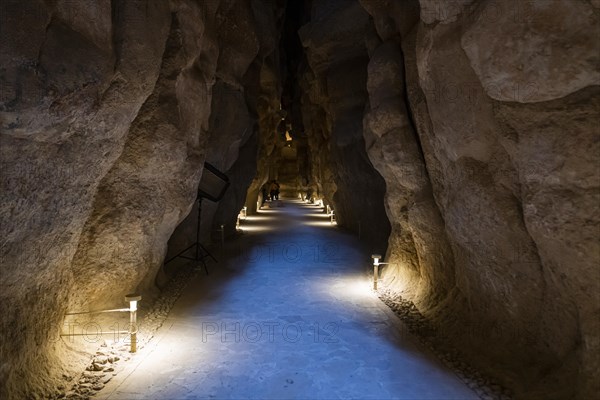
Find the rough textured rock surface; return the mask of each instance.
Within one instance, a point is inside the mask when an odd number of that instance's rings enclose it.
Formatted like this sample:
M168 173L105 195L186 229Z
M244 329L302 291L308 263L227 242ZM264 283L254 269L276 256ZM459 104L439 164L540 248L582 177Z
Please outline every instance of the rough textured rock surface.
M461 44L469 59L471 65L488 96L499 101L527 103L548 101L564 97L588 86L600 84L600 55L594 45L600 36L600 16L590 3L582 1L538 0L529 2L506 4L494 3L482 4L473 14L474 22L468 24L461 38Z
M386 268L384 277L389 278L388 284L404 292L408 296L419 300L419 306L428 309L440 306L454 284L455 274L451 250L444 231L444 223L434 199L416 132L406 102L406 90L404 64L401 48L397 42L390 40L380 45L373 51L368 68L369 109L364 118L364 130L369 156L386 181L386 210L392 224L392 231L389 241L388 260L393 263Z
M420 21L407 18L415 4L404 9L389 2L361 2L372 16L382 43L371 54L368 83L370 105L365 116L365 136L370 157L387 182L387 211L393 226L384 276L390 287L416 303L423 314L435 323L478 367L499 377L523 399L594 398L599 390L594 375L598 369L599 261L599 135L596 123L598 112L598 41L597 7L586 1L479 2L469 1L446 3L421 1Z
M304 125L308 132L310 150L312 154L313 178L319 192L333 208L339 225L358 233L372 244L374 251L384 251L390 228L381 199L385 191L385 183L370 162L366 153L362 130L362 117L367 99L366 85L369 44L373 40L378 40L367 13L357 1L329 1L313 3L310 22L302 27L299 34L306 51L308 63L302 75L302 87L306 94L303 98L303 111Z
M170 21L169 10L161 3L154 3L140 10L140 4L132 2L117 4L118 11L112 20L108 1L98 5L96 24L88 25L79 20L90 11L84 2L70 4L68 10L61 1L53 8L47 8L45 2L10 2L2 2L2 50L3 80L2 126L2 222L2 323L2 391L16 398L28 397L25 391L47 390L53 387L52 380L62 374L55 355L65 348L56 338L67 306L76 277L71 265L103 179L110 171L124 149L129 127L150 94L158 77Z
M228 237L235 232L237 214L244 205L256 204L257 199L246 201L246 193L250 184L255 177L259 143L270 133L263 123L277 118L277 107L262 105L279 103L280 92L277 68L280 10L258 0L242 6L231 4L219 19L217 39L223 49L219 56L215 82L212 93L212 102L206 160L229 177L231 184L224 197L218 204L203 200L202 208L201 242L208 243L216 236L222 224ZM178 227L169 242L169 256L176 254L193 242L197 223L197 206Z
M167 242L175 228L192 209L205 155L223 151L219 143L227 143L229 152L222 152L222 168L230 168L238 157L238 148L243 147L244 164L253 158L253 113L248 114L243 93L244 76L253 63L259 71L267 56L274 51L274 5L259 1L247 2L243 8L230 2L63 1L49 2L35 1L26 2L8 1L1 3L2 111L2 205L0 211L2 231L2 363L1 368L2 398L20 398L51 395L63 375L73 375L87 358L58 338L65 312L122 306L123 294L137 290L149 295L155 291L154 281L167 250ZM251 177L251 170L235 183L236 202L220 212L225 218L234 220ZM238 117L237 110L246 110L247 118L238 122L245 126L228 132L228 137L219 137L218 117ZM233 104L223 104L226 91L233 91L238 100ZM214 92L220 96L212 102Z
M208 241L222 223L233 235L237 213L245 204L252 213L261 201L260 187L269 179L285 177L288 192L309 190L335 209L338 225L358 233L376 252L388 249L382 274L389 299L400 299L462 353L461 357L524 399L597 399L600 344L600 134L597 127L600 104L600 3L596 0L454 0L322 0L302 3L293 29L299 52L293 56L289 38L281 41L283 26L293 20L284 1L7 0L0 2L0 238L0 312L2 320L0 346L0 398L52 397L63 377L76 376L89 360L86 345L59 338L67 312L123 306L122 295L138 290L147 298L155 295L163 260L193 242L196 224L196 191L205 159L229 175L233 183L221 203L203 203L202 241ZM293 145L282 134L282 121L293 123Z

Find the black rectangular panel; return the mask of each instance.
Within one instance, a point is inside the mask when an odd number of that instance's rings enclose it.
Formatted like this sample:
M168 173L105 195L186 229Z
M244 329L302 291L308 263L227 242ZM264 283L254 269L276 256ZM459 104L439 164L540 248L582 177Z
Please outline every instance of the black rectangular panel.
M215 202L220 201L230 184L229 178L215 167L207 162L205 162L200 183L198 189L198 197L205 198Z

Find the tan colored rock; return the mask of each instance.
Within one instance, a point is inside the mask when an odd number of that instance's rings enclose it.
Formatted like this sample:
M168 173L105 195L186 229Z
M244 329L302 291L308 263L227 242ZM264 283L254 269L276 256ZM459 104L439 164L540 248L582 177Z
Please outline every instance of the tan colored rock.
M56 356L64 351L63 343L56 339L61 327L63 313L67 311L67 298L74 279L70 265L100 182L121 152L128 127L151 90L157 76L167 31L164 8L157 4L147 8L147 12L134 21L115 20L113 27L119 39L117 48L99 48L90 38L92 34L84 35L55 20L37 17L55 12L44 4L31 3L33 10L24 9L31 19L30 36L18 34L21 28L12 24L23 22L13 17L23 10L14 2L2 2L8 13L0 12L11 24L1 23L13 34L1 35L12 39L13 45L3 48L2 58L11 60L16 76L9 72L3 86L11 87L11 96L2 99L2 175L3 199L0 214L4 243L2 247L2 292L3 337L1 345L3 357L3 397L28 397L29 392L43 393L62 374ZM123 10L137 15L139 4L128 3ZM28 80L21 71L34 74L38 79Z
M246 203L252 213L256 205L258 188L252 187L253 201L244 198L255 174L256 157L259 140L257 129L267 136L273 133L275 129L265 129L263 122L272 118L276 111L274 104L279 104L279 82L270 58L277 52L274 41L278 34L275 24L275 10L268 5L255 3L250 7L235 7L231 4L222 11L224 15L216 34L222 46L216 73L217 78L212 89L212 101L206 145L207 161L230 177L230 186L219 204L203 200L201 224L201 242L208 245L213 239L220 240L219 226L224 225L227 237L235 233L237 214ZM198 208L194 206L191 212L178 226L169 240L168 259L195 241ZM271 106L263 107L262 101ZM256 24L258 20L263 21L261 25Z
M0 107L2 124L2 204L0 214L3 241L1 290L2 302L2 399L48 396L64 371L74 373L85 367L86 358L69 351L58 337L65 312L123 306L122 296L137 289L144 293L144 301L151 301L155 276L164 258L171 233L192 207L209 137L212 89L220 64L222 77L236 82L238 92L243 90L245 74L260 54L257 36L254 13L268 19L275 15L269 4L257 4L243 10L228 3L179 1L170 6L168 2L76 2L63 0L55 2L2 2L1 21L2 90ZM231 140L242 146L252 133L231 132ZM91 351L95 344L73 345L69 346ZM228 163L233 164L238 154L231 152ZM258 65L268 56L261 53ZM273 52L273 39L268 44Z
M77 309L89 307L91 303L95 308L115 306L115 301L134 291L144 292L153 287L154 278L165 254L167 242L175 227L185 216L193 201L197 183L200 176L203 151L197 144L205 141L206 132L199 130L200 124L188 124L191 119L208 119L211 109L202 96L188 96L193 92L207 88L207 95L210 90L210 83L195 75L186 74L193 66L195 51L203 49L186 48L179 30L191 31L201 24L185 25L186 21L173 20L162 61L161 71L152 95L144 103L131 127L121 156L104 178L96 195L93 212L88 220L74 260L75 285L87 295L72 299L71 308ZM107 287L111 290L112 296L107 296ZM211 55L211 46L205 46ZM115 265L107 269L106 264Z
M367 86L370 106L364 118L364 134L370 159L386 181L386 212L392 225L386 262L392 263L382 270L382 278L392 287L407 297L418 299L417 304L424 309L438 308L454 285L454 271L451 250L444 231L444 222L435 203L416 134L405 101L404 61L399 43L388 41L379 46L373 53L369 61Z
M62 21L72 29L85 37L99 48L104 49L108 49L112 48L112 25L111 4L111 0L83 0L79 1L67 0L57 0L54 17Z
M318 73L324 72L331 65L364 55L365 49L364 43L365 39L364 34L372 29L369 23L369 15L363 10L358 1L353 0L344 2L338 0L325 4L314 4L312 22L302 27L299 32L303 46L309 48L310 63L313 70Z
M595 375L600 365L598 357L600 322L596 316L600 310L600 279L598 275L600 248L598 238L600 207L600 179L597 168L600 150L595 119L600 105L598 88L590 88L567 98L541 106L498 105L497 118L519 133L519 143L513 157L520 171L523 217L529 233L534 241L542 266L544 294L544 302L538 322L543 329L540 339L549 353L563 360L559 381L568 382L570 374L580 371L580 383L575 392L582 398L589 397L598 389ZM531 263L530 256L520 252L516 266Z
M431 24L436 22L440 22L444 24L455 22L459 16L466 8L468 6L475 2L475 0L451 0L447 1L431 0L419 0L420 6L420 17L423 22L427 24Z
M385 172L388 205L390 196L412 194L423 174L416 167L418 160L405 163L408 148L397 141L383 142L390 133L409 125L415 127L432 192L443 223L443 230L434 230L441 236L430 236L430 242L441 242L445 236L453 252L432 254L433 248L415 247L409 239L395 236L395 232L427 232L427 219L407 208L408 216L396 215L391 218L393 229L389 245L389 260L402 260L406 266L384 270L387 279L427 282L415 272L444 259L445 268L429 270L438 287L427 283L416 290L414 285L395 287L418 305L476 366L500 378L523 398L588 398L598 390L592 371L597 368L598 358L591 355L596 344L599 283L597 273L600 252L592 231L598 231L598 163L597 134L592 110L597 107L597 89L584 87L594 83L597 71L590 67L598 53L588 36L597 28L575 30L574 26L590 26L590 6L584 2L527 2L537 10L521 25L505 13L490 21L491 10L496 2L469 5L437 26L421 24L417 30L401 37L412 124L393 114L398 108L397 74L390 70L383 49L376 48L371 55L369 89L371 109L365 116L365 136L372 162L389 153L382 170L399 171L393 178ZM500 79L502 89L528 79L538 80L540 90L528 100L539 104L525 106L520 98L492 95L485 77ZM454 263L453 278L438 279ZM521 43L520 51L510 51L509 43ZM384 76L389 76L392 88L384 86ZM382 10L369 11L376 17L383 14ZM540 52L524 45L535 43ZM511 102L503 105L493 98ZM557 33L562 26L564 37Z
M150 302L164 258L194 240L196 216L193 210L203 162L208 160L230 175L232 184L221 204L204 203L202 235L207 240L222 222L231 234L240 207L256 208L261 184L288 168L288 190L312 190L336 211L338 224L361 235L376 252L388 248L383 276L389 287L411 300L471 363L527 399L593 398L598 392L600 287L598 230L600 226L598 46L599 26L597 0L472 1L393 0L327 0L311 2L309 22L298 32L305 55L293 82L292 108L281 111L283 78L292 72L281 67L280 40L283 9L268 1L30 1L0 1L0 148L2 200L0 204L0 313L2 317L0 398L52 397L64 375L78 376L83 368L97 368L83 352L95 351L99 343L87 344L59 337L66 312L123 306L123 294L138 290ZM286 162L285 145L278 128L284 112L301 131Z
M467 27L461 39L462 46L487 95L496 100L510 102L529 103L547 101L564 97L590 85L600 85L600 48L597 41L600 36L600 17L589 2L581 0L536 0L523 2L490 2L480 8L473 24Z
M360 0L361 5L373 18L373 22L379 38L383 41L391 40L395 37L407 35L416 25L420 21L419 16L421 12L421 8L418 0L395 1L391 0ZM438 2L437 6L444 7L444 3Z
M361 235L378 252L383 251L390 227L381 201L384 190L384 181L367 159L362 131L362 117L367 97L366 89L368 54L368 47L372 44L370 38L376 38L374 28L370 25L368 15L361 7L358 1L333 1L328 4L313 5L310 23L302 27L299 32L302 43L306 48L309 69L304 70L301 85L306 94L303 100L303 111L304 125L308 132L310 150L312 154L312 177L319 195L324 197L325 203L333 206L338 224Z

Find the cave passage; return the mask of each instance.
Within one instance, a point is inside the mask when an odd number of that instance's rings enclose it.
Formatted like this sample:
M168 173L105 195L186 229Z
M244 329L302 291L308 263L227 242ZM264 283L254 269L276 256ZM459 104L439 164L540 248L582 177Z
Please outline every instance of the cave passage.
M531 400L600 399L600 329L600 0L0 0L0 399L201 398L389 398L434 399ZM219 189L229 184L218 201L196 201L215 169L224 173ZM209 275L189 259L201 243L220 261L206 259ZM282 202L262 208L265 187L279 180ZM369 283L373 253L383 258L376 292ZM137 354L125 341L135 334L139 340ZM139 312L127 308L140 296Z
M391 398L408 399L477 399L476 395L438 360L428 353L375 295L365 274L370 256L356 238L338 229L321 207L288 198L277 208L261 210L258 214L241 221L242 237L227 244L218 265L210 264L210 275L198 274L187 286L153 341L134 358L126 370L111 381L101 393L109 399L257 398L266 399L297 398L301 399L348 398L375 399Z

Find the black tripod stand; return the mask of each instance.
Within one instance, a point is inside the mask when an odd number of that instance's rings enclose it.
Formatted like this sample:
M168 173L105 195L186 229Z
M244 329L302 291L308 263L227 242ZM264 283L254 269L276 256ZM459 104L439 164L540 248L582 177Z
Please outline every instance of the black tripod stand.
M169 263L177 258L182 258L195 261L200 261L203 265L207 276L209 272L205 260L207 257L211 258L216 262L218 262L216 258L200 243L201 212L203 208L201 208L203 197L199 195L198 200L198 210L197 222L196 239L195 243L189 246L165 262L165 265ZM191 257L184 255L184 253L195 247L195 256Z

